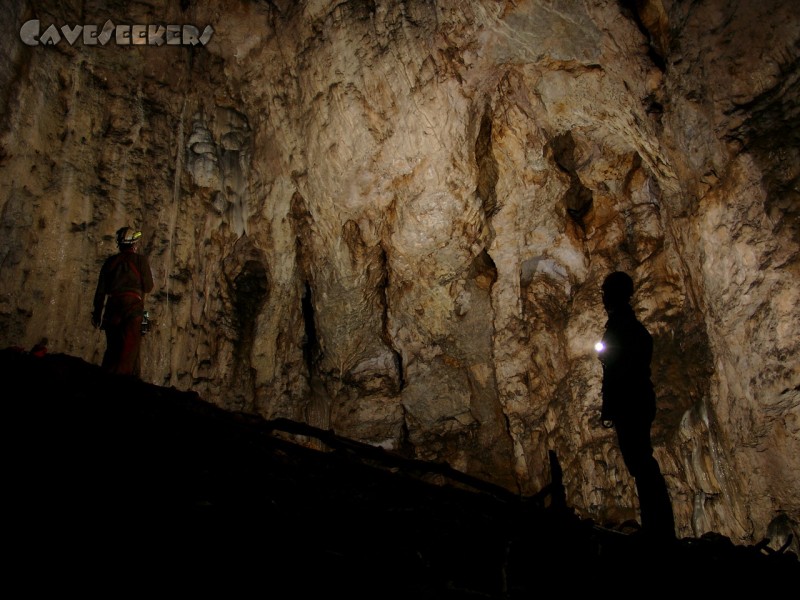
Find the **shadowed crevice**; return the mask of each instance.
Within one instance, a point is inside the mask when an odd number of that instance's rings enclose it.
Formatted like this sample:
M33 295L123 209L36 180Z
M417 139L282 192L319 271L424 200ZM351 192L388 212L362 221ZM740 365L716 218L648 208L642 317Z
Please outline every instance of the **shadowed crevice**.
M493 216L499 209L496 192L496 187L498 180L498 164L492 150L492 126L491 111L488 105L481 119L479 131L475 144L475 157L478 169L476 194L480 201L485 215L489 217Z
M575 155L575 149L576 145L572 134L568 131L552 139L548 144L556 164L569 178L570 184L563 200L567 213L572 221L583 230L585 226L584 219L593 206L593 192L582 184L577 172L578 167Z
M301 300L301 308L303 317L304 329L304 337L302 346L304 359L308 372L310 378L316 374L316 368L320 354L320 350L315 321L315 315L312 289L309 283L305 281L304 288L304 293Z

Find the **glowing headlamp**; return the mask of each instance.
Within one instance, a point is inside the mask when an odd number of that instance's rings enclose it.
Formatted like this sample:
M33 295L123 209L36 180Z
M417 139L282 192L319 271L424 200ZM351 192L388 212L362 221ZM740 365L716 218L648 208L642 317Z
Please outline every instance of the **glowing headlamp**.
M601 352L605 349L605 345L602 341L598 341L595 345L594 347L596 351L596 352L600 353Z

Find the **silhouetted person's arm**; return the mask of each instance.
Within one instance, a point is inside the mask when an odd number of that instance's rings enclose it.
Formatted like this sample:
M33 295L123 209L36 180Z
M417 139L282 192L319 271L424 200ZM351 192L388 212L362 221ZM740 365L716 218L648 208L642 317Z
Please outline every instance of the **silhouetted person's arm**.
M93 302L92 323L94 327L100 327L102 320L102 315L107 291L106 284L105 263L101 269L98 279L98 282L94 296Z

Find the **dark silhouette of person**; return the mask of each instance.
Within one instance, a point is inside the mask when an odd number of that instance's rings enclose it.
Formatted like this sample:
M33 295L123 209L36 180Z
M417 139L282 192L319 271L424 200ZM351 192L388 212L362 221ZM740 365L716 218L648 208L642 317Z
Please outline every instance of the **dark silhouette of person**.
M633 292L633 281L626 273L618 271L609 274L602 285L602 299L608 317L602 341L598 347L598 356L603 366L601 422L604 427L615 427L619 446L625 465L635 481L640 505L642 532L661 539L675 537L675 525L671 502L664 478L653 454L650 429L656 414L656 398L651 378L650 364L653 351L652 336L636 317L630 303Z
M151 291L154 285L150 266L146 257L137 253L138 243L142 236L141 232L128 227L122 227L117 231L116 236L119 252L106 260L101 268L93 303L92 324L104 330L106 335L106 348L101 367L110 373L140 377L140 354L145 295Z

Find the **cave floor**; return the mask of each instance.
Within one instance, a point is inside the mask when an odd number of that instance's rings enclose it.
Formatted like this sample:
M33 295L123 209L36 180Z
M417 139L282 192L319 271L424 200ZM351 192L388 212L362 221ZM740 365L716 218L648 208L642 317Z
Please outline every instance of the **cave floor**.
M771 552L762 545L738 546L718 535L666 544L607 528L576 516L560 499L558 485L533 498L521 498L442 466L413 461L294 422L273 421L222 411L192 393L103 374L98 367L68 355L50 354L40 357L11 347L0 352L0 363L6 384L7 504L5 523L6 572L29 592L80 592L83 596L156 595L299 598L324 596L378 598L532 598L547 590L617 590L628 585L644 585L657 592L706 589L719 592L754 580L777 590L800 575L800 564L792 554Z

